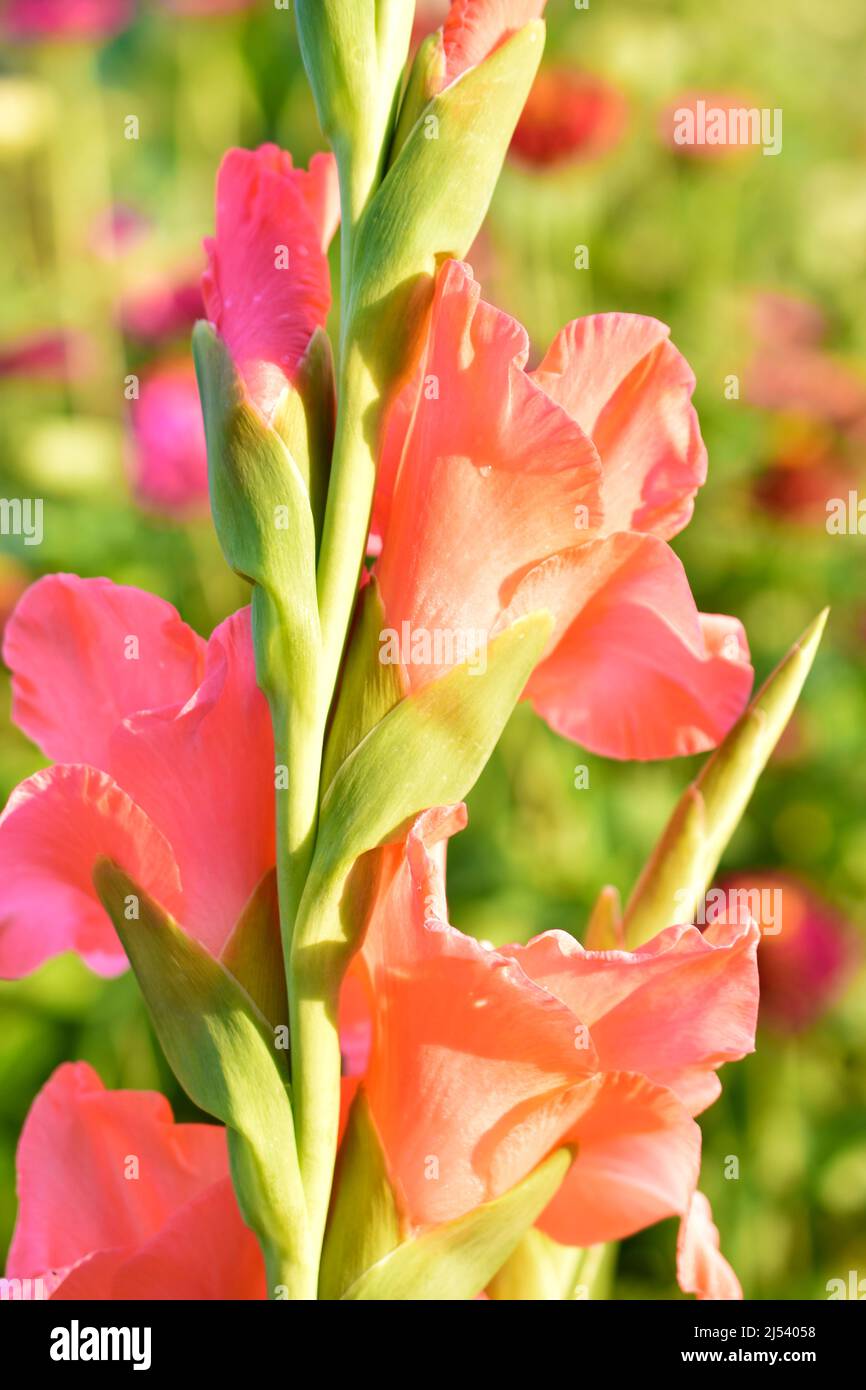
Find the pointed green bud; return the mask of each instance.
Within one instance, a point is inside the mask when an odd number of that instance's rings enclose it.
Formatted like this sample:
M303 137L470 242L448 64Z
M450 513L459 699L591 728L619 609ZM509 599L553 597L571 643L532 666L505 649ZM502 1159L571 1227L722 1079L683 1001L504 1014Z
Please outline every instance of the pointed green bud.
M319 1296L325 1300L337 1300L368 1270L397 1247L401 1236L399 1215L387 1171L381 1142L362 1089L353 1102L337 1161L331 1206L323 1249L320 1271Z
M393 128L414 17L414 0L296 0L296 14L302 57L314 95L320 125L338 160L344 216L356 221L381 176Z
M584 937L585 949L596 951L622 949L623 943L622 910L619 892L614 886L608 885L602 889L591 912Z
M746 711L712 755L678 803L626 906L623 922L627 946L633 950L669 925L692 921L697 908L713 878L722 855L739 822L757 782L792 713L815 657L829 610L824 610L811 624L755 696Z

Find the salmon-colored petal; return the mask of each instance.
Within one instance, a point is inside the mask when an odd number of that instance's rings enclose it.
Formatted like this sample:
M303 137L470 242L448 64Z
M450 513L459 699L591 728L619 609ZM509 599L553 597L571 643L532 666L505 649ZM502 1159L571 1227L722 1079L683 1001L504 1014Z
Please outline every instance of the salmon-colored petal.
M545 1156L587 1104L595 1085L593 1048L572 1012L527 978L516 961L508 959L456 931L437 915L444 903L441 873L432 849L437 839L457 826L445 811L422 816L404 846L389 847L381 887L364 942L363 959L376 1012L369 1065L363 1083L408 1222L419 1226L454 1218L512 1186Z
M525 332L515 320L484 303L468 268L457 261L445 264L437 281L423 382L393 488L386 540L377 569L388 626L401 633L403 622L429 633L484 640L502 607L502 586L553 551L575 542L577 520L582 536L598 517L598 458L590 441L564 410L549 399L524 371L529 346ZM427 659L415 656L409 672L411 684L419 684L448 667L448 660ZM398 397L397 409L405 414L406 402Z
M225 342L255 404L268 420L285 386L290 381L315 329L324 326L332 300L326 250L336 225L338 202L335 161L330 154L313 155L308 171L293 168L291 156L270 143L254 151L233 148L223 158L217 179L216 236L205 241L209 264L201 280L206 313Z
M208 1125L175 1125L167 1099L155 1092L107 1091L90 1065L69 1062L57 1069L37 1096L25 1122L17 1152L19 1212L7 1265L11 1277L28 1277L71 1266L96 1251L141 1246L161 1230L177 1210L229 1175L224 1129Z
M40 579L24 593L5 629L3 657L13 674L13 719L51 759L63 762L84 762L108 771L108 743L113 729L128 714L186 701L202 677L205 645L167 602L149 593L100 578L83 579L71 574L54 574Z
M695 1294L698 1300L739 1300L743 1298L743 1292L737 1276L721 1252L719 1232L713 1221L710 1203L702 1193L695 1191L689 1210L682 1220L677 1245L677 1274L679 1285L684 1292Z
M0 819L0 880L4 884L0 910L0 978L17 978L37 968L44 961L67 950L75 950L95 972L112 976L125 968L127 960L116 933L95 892L91 875L97 857L108 856L170 912L182 912L178 869L170 845L150 819L109 776L91 767L60 765L32 776L14 791Z
M581 1115L567 1136L577 1145L576 1157L560 1189L537 1223L545 1232L564 1244L584 1246L623 1238L666 1217L686 1213L699 1172L701 1139L699 1127L671 1091L653 1084L640 1075L612 1072L606 1076L593 1105Z
M273 734L266 700L256 684L249 609L243 609L222 623L209 639L204 680L186 705L129 718L114 734L109 755L114 776L165 834L177 858L184 890L183 927L213 953L218 954L252 892L275 861Z
M592 439L601 455L604 528L607 532L631 530L653 533L667 540L681 530L691 518L695 493L706 479L707 457L691 398L696 380L687 362L669 340L669 328L653 318L633 314L613 313L588 316L569 323L556 337L533 378L574 417Z
M500 627L524 613L547 608L558 617L549 655L536 667L524 695L555 730L599 754L642 760L700 753L717 745L743 711L754 679L743 629L735 619L698 614L682 564L665 543L650 535L619 533L552 556L529 572L516 588Z
M465 71L481 62L512 33L543 14L546 0L453 0L442 30L445 59L444 85L450 84Z
M716 1099L721 1088L715 1070L727 1061L739 1059L753 1050L759 996L756 953L760 934L753 924L711 927L703 935L694 927L676 927L665 930L638 951L587 951L563 932L548 932L523 948L510 948L527 975L563 1001L589 1026L602 1069L639 1072L654 1082L672 1089L690 1114L697 1114Z
M264 1262L255 1237L243 1222L229 1176L209 1186L168 1217L163 1227L139 1247L128 1247L118 1251L99 1252L72 1268L49 1296L54 1300L105 1300L208 1301L265 1300L267 1293Z

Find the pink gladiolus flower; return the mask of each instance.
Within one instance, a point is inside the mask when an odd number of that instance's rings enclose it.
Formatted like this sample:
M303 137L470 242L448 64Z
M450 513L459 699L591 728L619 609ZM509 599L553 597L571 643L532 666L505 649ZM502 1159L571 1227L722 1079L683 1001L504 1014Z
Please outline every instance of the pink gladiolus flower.
M527 685L525 696L555 730L597 752L614 757L653 758L704 751L718 743L742 711L753 683L745 636L736 619L698 613L682 565L665 542L687 523L706 470L706 456L691 400L694 377L659 321L635 315L603 314L575 321L561 331L536 371L527 373L528 337L518 322L484 302L468 267L451 260L438 275L427 347L419 372L396 398L385 425L373 525L376 568L389 631L495 635L524 613L547 608L556 624L547 653ZM448 662L423 657L404 666L409 690L442 673Z
M177 14L181 15L199 17L210 17L233 13L250 8L256 0L162 0L163 6Z
M19 1212L5 1277L42 1282L43 1295L56 1300L117 1300L264 1299L266 1273L256 1240L241 1218L230 1180L224 1128L203 1124L174 1124L169 1103L155 1092L108 1091L88 1064L62 1064L35 1099L21 1135L17 1157Z
M136 494L142 503L180 514L205 506L208 498L208 481L206 443L194 367L189 360L161 365L142 378L139 397L132 409L134 444L134 483Z
M512 139L511 154L528 165L543 168L596 157L608 151L618 143L623 133L627 114L627 103L618 89L597 76L567 68L543 69L536 79Z
M621 1238L672 1214L689 1219L698 1176L701 1136L693 1117L718 1098L717 1067L752 1050L758 999L755 927L671 927L636 952L588 952L564 932L548 932L524 947L489 949L448 925L438 845L465 822L465 809L459 807L428 811L417 820L406 841L381 851L379 884L364 943L345 988L342 1021L355 1033L354 1065L369 1102L408 1230L453 1219L512 1187L556 1146L575 1143L577 1154L567 1177L538 1224L557 1241L580 1246ZM366 1057L356 1048L364 997L372 1031ZM692 1213L686 1243L705 1247L708 1234ZM427 1155L438 1158L436 1180L431 1179Z
M248 608L225 620L205 644L160 597L105 580L53 574L35 583L20 601L6 628L3 657L13 674L13 718L56 765L29 778L13 792L0 820L0 877L5 885L0 912L0 977L19 977L59 953L73 949L97 972L112 976L126 967L125 954L92 885L92 869L99 855L113 860L215 956L219 954L251 894L274 864L273 741L266 701L256 685Z
M131 23L134 16L134 0L9 0L4 18L5 26L11 37L25 40L62 38L96 40L108 38Z
M743 1296L742 1289L735 1273L719 1249L720 1242L719 1233L713 1221L709 1202L703 1194L696 1190L688 1213L681 1224L677 1247L677 1275L680 1286L684 1292L695 1294L699 1300L740 1300Z
M315 329L324 326L332 299L326 251L338 221L339 205L335 160L327 154L314 155L308 171L293 168L291 156L271 144L252 151L233 149L223 158L217 181L216 236L205 241L209 265L202 278L205 311L229 350L256 407L267 421L305 352Z

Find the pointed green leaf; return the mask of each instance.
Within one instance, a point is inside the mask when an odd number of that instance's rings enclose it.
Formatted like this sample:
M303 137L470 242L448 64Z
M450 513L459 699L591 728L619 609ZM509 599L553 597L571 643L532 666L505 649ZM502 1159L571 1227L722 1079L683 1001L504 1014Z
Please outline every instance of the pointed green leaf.
M218 957L220 962L245 990L272 1029L288 1024L288 1007L282 945L281 941L276 871L272 869L266 873L250 898Z
M322 787L327 790L337 769L370 731L404 697L405 689L401 667L394 663L383 663L380 659L380 635L385 625L385 617L377 580L373 576L360 594L339 684L335 712L326 747L322 773Z
M401 104L388 161L393 164L415 124L432 99L444 84L445 70L445 56L441 32L436 30L425 38L419 47L412 65Z
M665 927L691 920L714 875L722 855L742 815L759 778L792 713L820 643L827 616L826 609L811 624L755 696L747 710L705 764L695 781L686 789L626 905L623 924L629 948L639 946Z
M195 1104L221 1121L238 1137L229 1147L243 1217L259 1237L267 1256L290 1245L305 1228L306 1216L297 1160L285 1054L276 1048L273 1033L241 985L112 862L100 858L92 874L97 892L121 939L144 995L159 1041L178 1080ZM124 907L131 896L138 900L138 919L128 920Z
M505 1264L488 1284L487 1291L491 1299L501 1301L574 1301L580 1299L600 1300L608 1296L608 1276L616 1251L616 1245L601 1245L585 1248L561 1245L536 1227L527 1232Z
M498 738L548 640L552 624L550 614L542 612L523 617L490 642L484 673L465 662L401 700L376 726L342 764L323 799L313 872L329 881L339 866L351 864L358 856L392 838L409 819L428 807L459 801L468 793L487 761Z
M364 1091L359 1091L353 1103L337 1162L331 1207L322 1255L319 1290L320 1299L337 1300L374 1264L398 1245L400 1238L400 1221L386 1166L381 1144Z
M533 1173L504 1195L478 1207L457 1220L427 1230L404 1243L373 1265L343 1295L343 1300L422 1300L468 1300L483 1290L556 1193L573 1159L570 1149L562 1148L547 1158Z

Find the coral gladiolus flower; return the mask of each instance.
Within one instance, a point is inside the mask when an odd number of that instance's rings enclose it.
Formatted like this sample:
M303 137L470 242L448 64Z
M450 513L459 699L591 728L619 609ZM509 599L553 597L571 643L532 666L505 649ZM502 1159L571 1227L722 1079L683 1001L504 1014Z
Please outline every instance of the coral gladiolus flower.
M10 0L4 18L6 29L13 38L28 39L78 38L94 40L107 38L132 22L134 11L132 0Z
M465 823L464 807L428 811L417 820L406 841L381 851L379 883L363 946L344 990L342 1022L353 1038L353 1056L380 1138L407 1229L445 1222L508 1190L559 1144L576 1143L576 1157L562 1187L538 1224L562 1243L583 1246L621 1238L667 1216L689 1218L699 1170L700 1132L693 1118L719 1096L718 1066L753 1049L758 998L755 927L669 928L638 951L587 952L572 937L554 930L528 944L493 951L447 924L441 851L444 839ZM365 999L371 1037L365 1058L358 1046ZM696 1230L687 1238L704 1244L707 1231Z
M681 1224L677 1245L677 1275L680 1286L684 1292L695 1294L699 1300L740 1300L743 1296L742 1289L735 1273L720 1251L720 1236L712 1218L710 1204L704 1195L696 1190L688 1213Z
M543 70L536 79L512 139L511 153L530 166L547 167L598 156L612 148L620 141L625 125L627 107L624 97L617 89L597 76L567 68Z
M230 1180L225 1130L208 1124L174 1124L169 1103L155 1092L107 1091L91 1067L78 1062L60 1066L36 1098L22 1131L17 1157L19 1212L5 1277L40 1282L42 1295L57 1300L115 1300L264 1299L265 1270L256 1239L242 1221Z
M449 85L470 68L476 66L511 35L533 20L541 17L547 0L454 0L442 26L442 40L444 59L443 87Z
M451 260L438 275L427 347L418 375L396 398L385 425L373 525L377 575L389 630L495 635L523 613L548 608L556 620L548 651L528 683L525 696L554 729L600 754L643 759L698 752L717 744L742 711L753 682L742 625L732 618L698 614L682 565L665 542L687 523L706 470L705 451L690 398L695 379L659 321L634 315L602 314L575 321L560 332L537 370L527 373L528 337L516 320L485 303L468 267ZM405 670L410 690L443 672L443 662L412 660Z
M96 858L107 855L213 954L218 955L252 893L274 864L273 739L266 701L256 685L248 608L223 621L206 643L181 620L172 606L154 595L105 580L56 575L41 579L26 592L5 628L4 659L13 672L13 718L57 765L28 778L12 794L0 820L0 876L5 884L0 919L0 977L19 977L62 951L75 950L95 971L112 976L125 967L126 957L91 882Z
M209 264L201 279L205 312L224 341L257 409L269 421L286 385L290 382L315 330L325 324L331 301L330 281L326 251L338 221L339 203L335 160L329 153L312 156L309 171L293 168L291 156L270 144L253 151L233 149L223 157L217 180L216 236L205 240Z
M207 452L195 372L190 360L162 364L142 377L139 397L131 410L134 441L134 484L137 497L145 504L181 514L206 505L208 496Z

